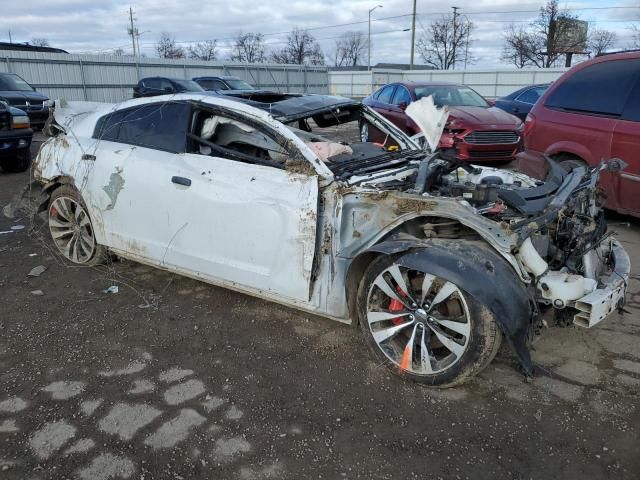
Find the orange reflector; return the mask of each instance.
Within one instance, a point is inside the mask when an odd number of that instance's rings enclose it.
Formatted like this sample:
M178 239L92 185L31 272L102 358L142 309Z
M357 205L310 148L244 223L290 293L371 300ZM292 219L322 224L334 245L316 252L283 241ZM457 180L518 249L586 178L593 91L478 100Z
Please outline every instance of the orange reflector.
M411 346L407 346L404 351L403 353L402 360L400 366L403 370L409 370L411 365L412 358L412 351L410 347Z

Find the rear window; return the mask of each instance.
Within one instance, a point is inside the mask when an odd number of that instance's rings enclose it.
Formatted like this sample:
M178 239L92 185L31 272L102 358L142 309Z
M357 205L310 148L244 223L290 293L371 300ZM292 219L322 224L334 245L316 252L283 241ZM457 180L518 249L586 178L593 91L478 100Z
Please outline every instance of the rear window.
M395 85L389 85L385 87L384 87L376 97L379 102L389 104L391 103L391 99L395 88Z
M640 75L640 59L630 59L626 60L613 60L595 64L578 71L563 82L550 94L545 103L545 107L592 115L598 115L618 117L622 114L627 100L636 80Z
M626 104L622 115L622 119L629 121L640 122L640 79L637 80L634 90L632 91Z
M542 95L546 89L546 87L536 87L528 90L519 95L516 100L525 103L531 104L535 104Z

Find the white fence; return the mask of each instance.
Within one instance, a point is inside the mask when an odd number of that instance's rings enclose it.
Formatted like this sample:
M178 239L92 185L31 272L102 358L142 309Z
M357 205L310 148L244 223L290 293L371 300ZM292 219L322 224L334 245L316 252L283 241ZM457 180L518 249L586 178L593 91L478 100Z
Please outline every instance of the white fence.
M197 76L235 75L260 88L278 91L318 93L327 94L329 89L327 67L261 64L248 65L219 63L190 60L169 60L165 59L43 53L2 50L0 54L0 72L12 72L18 74L38 90L52 98L64 98L68 100L83 100L109 102L118 102L132 97L132 87L142 78L150 76L163 76L190 79Z
M391 82L408 81L448 82L464 84L469 86L487 98L494 98L506 95L524 86L535 84L552 82L564 73L567 69L506 70L468 71L412 70L404 71L375 69L371 71L329 71L330 94L356 98L363 98L383 85Z

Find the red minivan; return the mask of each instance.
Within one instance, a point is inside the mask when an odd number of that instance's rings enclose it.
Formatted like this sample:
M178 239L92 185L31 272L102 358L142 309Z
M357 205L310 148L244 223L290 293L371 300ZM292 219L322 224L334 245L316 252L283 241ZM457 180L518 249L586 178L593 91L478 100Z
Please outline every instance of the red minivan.
M621 172L603 172L600 179L606 197L605 206L615 211L640 217L640 51L603 55L577 65L553 83L532 109L525 122L525 152L519 154L518 159L527 162L543 153L550 156L568 168L578 165L596 165L603 159L619 158L629 165Z

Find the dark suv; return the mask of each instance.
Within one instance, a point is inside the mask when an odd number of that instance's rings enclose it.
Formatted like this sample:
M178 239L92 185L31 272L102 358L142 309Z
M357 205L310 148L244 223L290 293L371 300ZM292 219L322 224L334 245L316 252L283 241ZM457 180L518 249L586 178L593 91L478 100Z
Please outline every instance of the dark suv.
M31 159L30 154L30 147L33 134L28 115L23 111L8 105L4 102L0 100L0 167L6 172L20 172L29 168Z
M543 154L553 157L568 169L586 164L592 166L597 165L603 160L617 158L628 164L624 170L616 172L602 172L600 183L606 197L605 207L640 218L640 51L609 54L578 64L553 83L532 109L525 122L525 141L526 151L518 156L522 161L534 162Z
M20 109L28 114L31 124L37 128L41 128L47 120L49 113L50 100L47 96L37 91L23 79L19 76L13 73L0 73L0 101L4 101L11 106Z
M198 92L203 93L204 89L194 81L190 80L176 78L162 77L147 77L140 80L137 85L133 87L133 97L135 98L171 94L189 92Z

